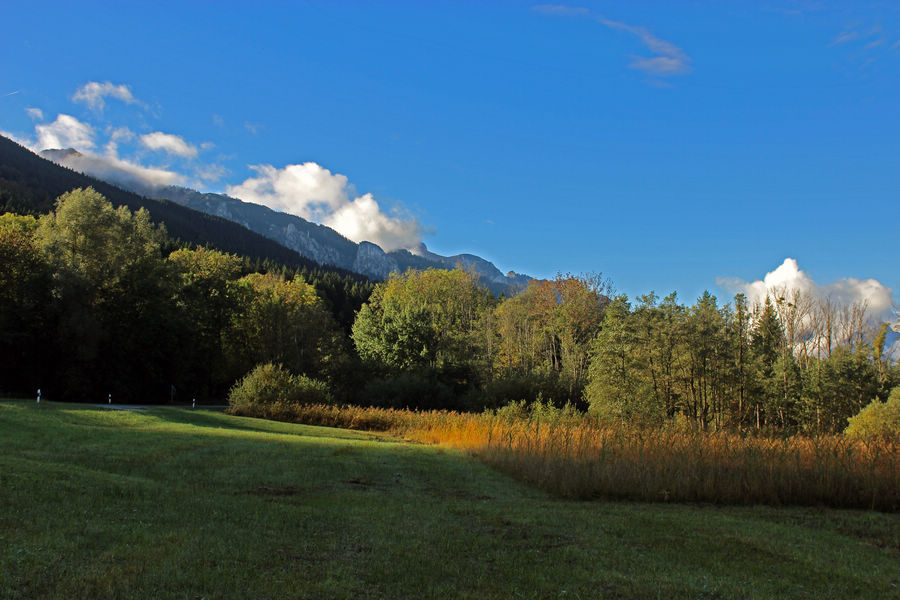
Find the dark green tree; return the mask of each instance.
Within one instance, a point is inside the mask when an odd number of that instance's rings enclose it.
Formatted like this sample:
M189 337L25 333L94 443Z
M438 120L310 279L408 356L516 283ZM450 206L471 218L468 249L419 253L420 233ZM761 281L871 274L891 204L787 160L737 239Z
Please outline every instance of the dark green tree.
M34 235L38 221L32 217L7 214L0 215L0 356L4 357L0 364L0 390L9 393L32 395L45 382L52 369L54 350L52 334L56 323L51 294L51 271L44 257L35 244Z
M152 224L145 209L133 214L125 207L115 208L100 194L88 187L61 195L53 212L41 218L35 234L37 242L54 272L53 293L59 318L57 343L60 349L59 388L68 398L101 400L111 393L120 401L164 401L175 378L173 348L176 344L175 282L160 253L166 233Z

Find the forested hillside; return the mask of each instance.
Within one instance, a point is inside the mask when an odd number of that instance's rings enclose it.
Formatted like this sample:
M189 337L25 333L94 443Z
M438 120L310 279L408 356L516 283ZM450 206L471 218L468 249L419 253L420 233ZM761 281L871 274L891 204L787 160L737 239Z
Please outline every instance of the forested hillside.
M148 210L151 221L156 224L164 224L169 235L184 243L211 246L223 251L261 261L269 260L292 268L313 270L324 268L343 275L351 275L350 271L321 265L259 234L253 232L232 221L190 209L173 202L147 198L86 175L71 170L40 157L5 137L0 136L0 212L12 212L36 216L52 211L56 197L73 189L91 187L108 199L115 206L124 206L133 211L143 208ZM365 280L363 276L352 274L356 279Z

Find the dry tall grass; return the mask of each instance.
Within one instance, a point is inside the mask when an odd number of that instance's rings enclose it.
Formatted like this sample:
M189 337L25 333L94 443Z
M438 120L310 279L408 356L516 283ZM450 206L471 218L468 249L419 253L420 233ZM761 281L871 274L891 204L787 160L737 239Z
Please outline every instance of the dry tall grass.
M470 451L488 463L513 476L569 499L615 498L632 500L737 504L803 505L895 511L900 509L900 446L893 442L860 442L838 436L773 438L743 437L734 434L687 432L670 429L645 429L603 426L588 418L559 417L550 419L513 417L495 414L463 414L443 411L425 412L354 407L276 405L255 410L253 416L320 425L391 432L419 442L442 444Z

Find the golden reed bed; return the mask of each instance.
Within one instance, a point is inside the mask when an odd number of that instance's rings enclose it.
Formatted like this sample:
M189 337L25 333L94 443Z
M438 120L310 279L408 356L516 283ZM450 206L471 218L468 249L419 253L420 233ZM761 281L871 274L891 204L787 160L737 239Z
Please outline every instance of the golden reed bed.
M515 477L563 497L581 499L605 498L650 501L823 506L894 511L900 509L900 446L895 442L859 442L839 436L748 437L730 433L702 433L663 428L650 429L602 425L586 417L559 416L551 419L512 417L495 414L464 414L445 411L423 412L350 406L274 405L243 408L238 414L316 425L390 432L418 442L440 444L469 451L487 463Z

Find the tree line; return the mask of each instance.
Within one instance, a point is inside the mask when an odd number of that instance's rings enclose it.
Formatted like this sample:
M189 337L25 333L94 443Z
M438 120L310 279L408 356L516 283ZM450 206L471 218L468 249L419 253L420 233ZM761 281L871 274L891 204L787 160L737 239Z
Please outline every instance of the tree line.
M110 396L121 402L222 401L233 382L258 363L276 361L313 376L332 377L348 354L346 336L340 324L367 299L373 285L363 278L248 259L204 247L178 247L161 226L154 226L146 209L115 208L101 195L89 187L61 195L53 211L38 218L10 213L0 216L0 353L0 391L28 395L42 388L46 398L102 401Z
M478 285L476 274L461 269L409 271L375 285L361 278L250 260L204 247L179 247L141 210L116 209L91 188L61 195L53 211L39 218L10 214L0 216L0 348L6 358L0 368L0 387L7 393L33 393L38 386L62 399L138 401L221 401L231 387L259 364L278 364L287 372L323 385L335 402L403 408L442 408L476 411L520 401L569 405L599 418L655 424L677 422L705 430L833 432L843 430L849 418L874 399L884 400L900 380L900 369L885 353L886 326L875 328L862 305L842 305L783 289L753 307L742 294L723 306L709 292L687 307L674 294L661 298L652 293L633 300L613 293L611 284L598 276L560 275L549 281L534 281L519 295L498 298Z

